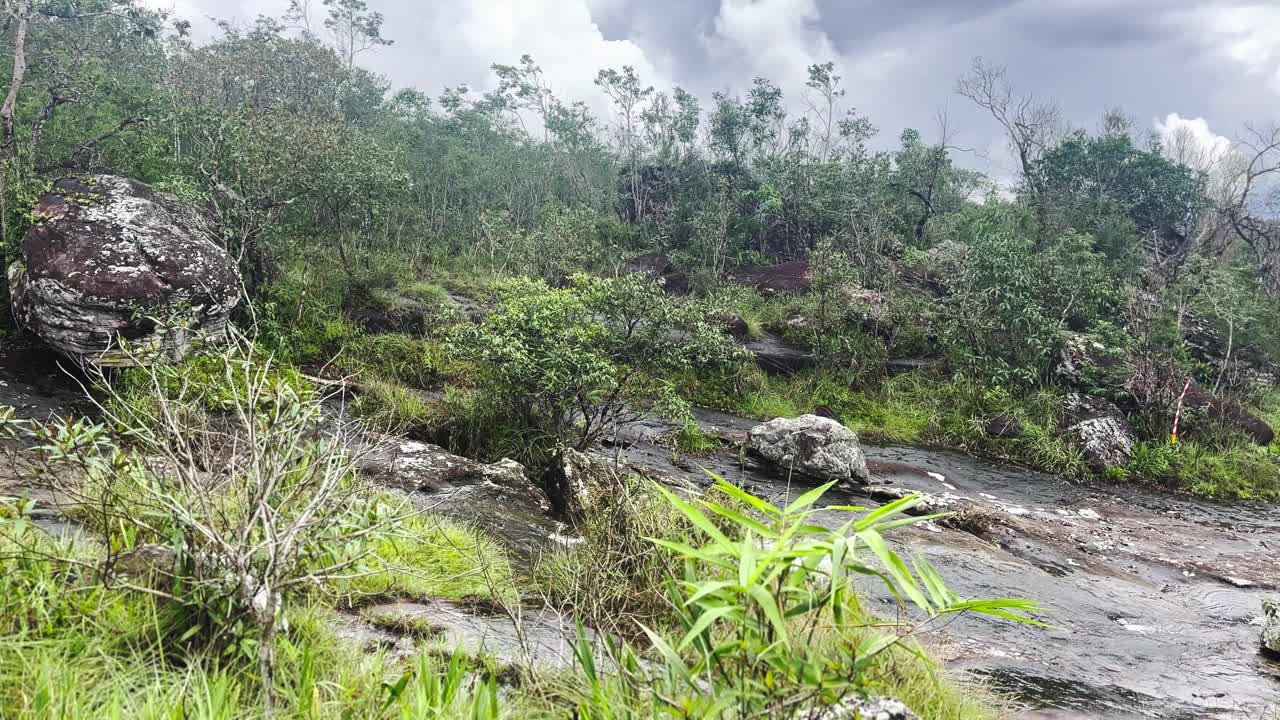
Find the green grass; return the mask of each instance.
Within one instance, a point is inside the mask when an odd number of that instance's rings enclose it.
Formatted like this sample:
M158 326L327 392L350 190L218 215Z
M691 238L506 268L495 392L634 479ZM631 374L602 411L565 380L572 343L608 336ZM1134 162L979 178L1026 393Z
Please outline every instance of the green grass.
M447 288L436 282L421 280L410 283L399 290L404 296L418 301L426 305L448 305L450 301Z
M1130 476L1143 481L1162 484L1203 496L1224 500L1251 500L1280 501L1280 453L1274 444L1268 448L1263 448L1245 439L1237 439L1224 447L1202 444L1192 441L1181 441L1176 445L1163 441L1140 442L1134 449L1133 457L1125 469Z
M376 550L377 558L367 570L378 573L346 582L337 588L347 605L364 605L370 598L422 600L436 598L493 602L514 602L518 596L513 573L505 552L495 541L476 528L466 524L431 515L420 515L406 519L392 536L382 541Z
M92 563L104 550L90 539L56 541L15 520L22 514L10 512L0 524L0 682L0 717L27 720L98 718L126 720L225 720L261 717L261 697L253 663L244 655L214 656L184 644L166 631L166 600L104 587L94 582L93 571L49 562L52 554ZM485 677L512 683L495 699L502 717L564 717L597 690L580 670L530 674L484 659L441 659L449 650L429 641L405 662L358 649L339 635L327 593L308 593L309 603L290 604L284 629L277 639L278 664L275 687L279 717L317 719L472 718L476 698L490 702ZM559 605L614 619L619 629L642 618L661 628L670 608L660 592L664 579L681 571L679 558L653 546L646 537L690 538L690 526L645 483L632 482L623 494L588 518L584 531L589 542L543 559L536 573L544 593ZM498 546L467 526L423 516L405 525L397 537L378 549L384 578L355 580L335 588L340 599L373 597L516 599L507 559ZM881 656L865 671L868 689L904 699L924 718L996 718L995 700L979 688L945 678L912 653L896 651ZM599 698L617 716L646 716L651 700L619 693L606 681ZM430 626L371 616L371 623L416 637L431 639L437 632ZM819 633L817 652L841 652L856 633ZM23 557L14 554L16 536L39 553Z
M353 412L374 427L392 433L404 433L433 424L437 417L435 407L420 391L392 382L375 379L361 380L358 394L353 405Z
M691 401L715 406L752 418L796 417L825 406L866 441L879 443L931 445L980 452L1068 476L1081 476L1085 471L1082 455L1057 434L1057 416L1062 399L1057 391L1045 389L1018 396L957 380L939 378L922 371L898 376L867 390L854 390L834 372L806 371L790 377L770 376L751 369L738 376L747 378L738 389L726 391L718 385L709 387L687 382L682 386ZM983 431L984 421L997 414L1017 417L1024 429L1021 437L1009 439L988 438Z
M345 343L336 363L342 371L358 375L362 381L373 380L399 383L419 388L430 388L438 386L443 378L448 364L439 342L434 340L425 340L402 334L389 333L356 337Z

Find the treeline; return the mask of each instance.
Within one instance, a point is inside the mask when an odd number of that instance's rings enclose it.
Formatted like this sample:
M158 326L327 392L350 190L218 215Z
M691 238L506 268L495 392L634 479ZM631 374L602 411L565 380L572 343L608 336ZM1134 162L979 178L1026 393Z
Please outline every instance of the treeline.
M305 253L323 246L354 288L378 283L376 257L392 252L409 265L452 261L555 280L580 270L613 272L631 255L660 252L689 273L696 291L710 290L734 268L806 257L818 247L846 259L856 284L892 295L903 286L931 288L930 335L956 368L1003 384L1030 384L1046 377L1065 328L1156 339L1161 363L1176 356L1188 316L1212 324L1224 340L1223 362L1247 355L1255 368L1274 360L1280 344L1275 298L1280 288L1280 227L1266 215L1268 180L1280 164L1280 129L1255 132L1232 152L1209 158L1185 138L1148 138L1118 111L1107 112L1097 130L1068 130L1056 109L1014 89L1002 69L977 60L955 87L1005 129L1020 173L1011 188L959 165L945 117L929 134L906 129L894 151L872 151L873 123L854 110L834 64L812 65L797 104L770 80L758 77L742 95L716 94L707 103L679 88L653 89L629 67L600 70L596 83L613 104L608 117L595 116L582 101L556 96L533 57L492 68L499 83L486 94L458 85L433 98L414 88L398 90L359 65L360 54L384 44L382 17L360 0L326 0L319 9L295 2L290 13L239 28L226 23L209 43L192 42L186 25L127 0L10 0L2 42L14 67L3 109L3 246L8 260L30 221L26 209L59 173L98 169L129 175L211 207L226 244L240 259L247 288L270 314L273 287Z

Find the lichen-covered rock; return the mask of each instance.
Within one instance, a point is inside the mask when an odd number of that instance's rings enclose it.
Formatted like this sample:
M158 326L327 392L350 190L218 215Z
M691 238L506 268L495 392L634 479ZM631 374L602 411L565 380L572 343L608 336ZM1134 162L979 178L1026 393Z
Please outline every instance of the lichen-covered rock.
M22 241L20 258L7 271L15 317L46 344L71 357L104 366L130 365L148 361L158 351L183 356L196 336L215 339L224 333L229 314L239 299L240 285L235 262L213 239L208 217L173 197L130 179L106 175L61 178L33 209L37 222ZM121 340L128 342L132 352L120 352Z
M797 715L797 720L918 720L918 716L911 711L904 703L896 699L884 697L871 697L869 698L848 698L837 704L818 709L808 710Z
M517 493L525 497L526 504L549 509L545 497L528 478L524 466L508 458L490 465L451 453L437 445L407 440L395 442L383 442L372 452L364 453L358 462L362 473L374 481L409 492L434 492L481 483Z
M1073 394L1067 397L1065 412L1066 434L1083 453L1091 469L1100 472L1124 467L1130 459L1135 441L1132 431L1123 413L1112 403L1101 398L1079 394Z
M1280 600L1274 599L1266 599L1262 601L1263 613L1263 626L1261 636L1261 643L1264 650L1280 657Z
M544 489L554 511L571 519L578 519L600 505L602 501L612 495L622 478L623 470L608 458L571 449L565 449L560 454L557 462L553 463L543 476Z
M1063 347L1054 370L1058 377L1067 383L1088 392L1104 391L1111 396L1123 392L1133 374L1123 351L1109 347L1097 337L1083 333L1067 332L1063 338Z
M755 426L749 433L749 445L755 453L784 469L821 479L866 482L870 477L865 458L856 434L837 421L815 415L806 415L795 418L780 418Z

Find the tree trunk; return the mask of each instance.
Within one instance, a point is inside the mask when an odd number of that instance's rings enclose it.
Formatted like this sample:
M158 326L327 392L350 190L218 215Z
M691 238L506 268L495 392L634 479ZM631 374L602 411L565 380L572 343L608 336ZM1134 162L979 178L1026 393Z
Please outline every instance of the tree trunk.
M3 150L3 165L0 169L0 247L4 247L9 234L8 219L8 175L15 157L16 131L16 105L21 87L24 81L27 67L25 55L25 49L32 7L32 0L18 0L15 11L17 23L13 48L14 58L12 74L8 92L4 102L0 109L0 146ZM0 266L7 265L7 258L1 258Z

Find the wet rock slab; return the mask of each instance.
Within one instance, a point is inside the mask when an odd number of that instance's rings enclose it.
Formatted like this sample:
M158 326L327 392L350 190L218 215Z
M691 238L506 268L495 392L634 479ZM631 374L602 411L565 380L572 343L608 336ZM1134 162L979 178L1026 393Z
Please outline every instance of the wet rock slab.
M575 662L572 646L575 641L576 625L572 618L550 609L521 609L514 617L443 601L385 603L365 608L361 614L372 622L374 629L363 633L364 638L389 644L401 654L414 645L404 637L378 627L408 624L430 628L428 641L446 651L459 650L469 655L490 657L504 665L552 670L569 669ZM587 628L588 639L594 641L595 633Z

